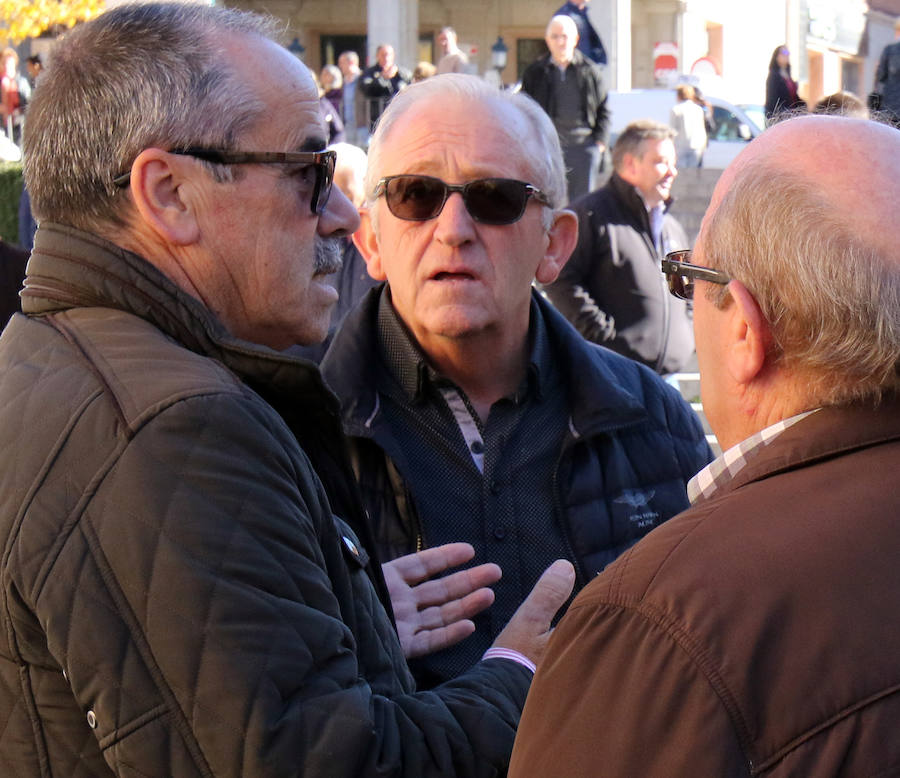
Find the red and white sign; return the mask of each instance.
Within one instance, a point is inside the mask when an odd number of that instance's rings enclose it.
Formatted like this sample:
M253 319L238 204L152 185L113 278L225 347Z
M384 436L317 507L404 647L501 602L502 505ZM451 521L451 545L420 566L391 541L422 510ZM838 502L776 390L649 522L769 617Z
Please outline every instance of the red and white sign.
M673 74L677 74L678 70L678 47L677 43L669 41L656 42L653 49L654 69L654 76L657 81L665 81Z

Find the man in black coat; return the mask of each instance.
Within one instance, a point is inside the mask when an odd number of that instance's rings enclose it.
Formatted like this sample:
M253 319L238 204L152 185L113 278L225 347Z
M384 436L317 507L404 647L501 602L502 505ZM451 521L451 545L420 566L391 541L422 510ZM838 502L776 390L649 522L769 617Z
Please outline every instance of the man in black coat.
M559 135L567 171L568 197L571 201L597 187L606 145L609 116L606 105L606 90L601 69L575 48L579 38L575 22L569 16L561 15L552 18L546 30L545 40L550 51L527 67L522 76L522 90L537 101L553 121Z

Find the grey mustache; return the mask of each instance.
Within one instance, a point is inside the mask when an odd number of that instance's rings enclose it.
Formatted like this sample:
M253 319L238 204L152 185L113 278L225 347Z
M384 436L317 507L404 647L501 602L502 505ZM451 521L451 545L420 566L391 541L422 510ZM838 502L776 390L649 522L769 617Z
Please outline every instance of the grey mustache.
M340 242L336 239L320 239L316 241L314 261L314 274L329 274L334 273L340 270L342 266L342 248Z

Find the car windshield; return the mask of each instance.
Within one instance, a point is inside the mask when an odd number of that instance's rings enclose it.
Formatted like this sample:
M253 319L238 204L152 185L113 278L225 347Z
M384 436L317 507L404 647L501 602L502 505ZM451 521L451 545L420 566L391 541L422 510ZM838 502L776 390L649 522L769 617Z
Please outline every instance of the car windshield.
M761 132L766 126L764 106L755 104L739 104L739 107L742 108L747 115L754 123Z

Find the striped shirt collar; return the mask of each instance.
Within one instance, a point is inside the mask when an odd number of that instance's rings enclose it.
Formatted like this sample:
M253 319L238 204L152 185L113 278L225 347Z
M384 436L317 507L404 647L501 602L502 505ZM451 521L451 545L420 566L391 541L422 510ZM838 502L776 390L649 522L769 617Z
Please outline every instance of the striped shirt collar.
M782 432L817 410L809 410L776 422L730 448L690 479L687 486L688 499L693 506L701 498L708 499L721 487L733 479L743 468L754 452L769 444Z

